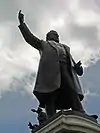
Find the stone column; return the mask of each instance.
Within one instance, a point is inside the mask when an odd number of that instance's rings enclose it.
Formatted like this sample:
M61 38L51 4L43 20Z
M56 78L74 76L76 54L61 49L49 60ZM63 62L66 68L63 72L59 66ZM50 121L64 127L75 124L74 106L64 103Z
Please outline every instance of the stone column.
M71 111L61 111L58 113L53 117L47 121L37 129L35 133L100 133L100 126L95 119L87 115L83 114L79 112Z

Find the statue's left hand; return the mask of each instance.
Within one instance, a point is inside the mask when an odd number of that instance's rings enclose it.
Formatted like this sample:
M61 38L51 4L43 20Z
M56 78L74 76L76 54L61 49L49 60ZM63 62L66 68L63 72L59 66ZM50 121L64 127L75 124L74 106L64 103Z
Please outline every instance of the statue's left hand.
M75 64L74 68L76 72L79 76L82 76L83 72L83 67L80 65L82 64L80 60L79 62Z
M75 67L80 67L82 63L81 62L80 60L78 63L76 63Z

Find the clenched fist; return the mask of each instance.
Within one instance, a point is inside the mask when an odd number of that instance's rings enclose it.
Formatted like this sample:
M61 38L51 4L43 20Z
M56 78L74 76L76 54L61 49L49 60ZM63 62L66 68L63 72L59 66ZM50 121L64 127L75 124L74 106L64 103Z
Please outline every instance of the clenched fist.
M21 9L18 14L19 23L22 24L24 21L24 14L21 13Z

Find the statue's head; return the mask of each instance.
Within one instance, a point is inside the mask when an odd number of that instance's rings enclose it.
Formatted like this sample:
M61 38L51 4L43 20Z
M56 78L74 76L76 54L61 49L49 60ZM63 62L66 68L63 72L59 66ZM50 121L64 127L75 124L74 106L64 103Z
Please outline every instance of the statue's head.
M59 36L57 32L53 30L51 30L51 31L47 33L46 37L46 41L54 41L58 43L59 43Z

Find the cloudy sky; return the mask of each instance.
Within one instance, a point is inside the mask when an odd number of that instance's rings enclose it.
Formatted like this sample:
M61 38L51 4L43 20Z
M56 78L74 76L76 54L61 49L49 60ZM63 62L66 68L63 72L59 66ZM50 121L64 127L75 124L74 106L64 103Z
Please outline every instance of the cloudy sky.
M100 121L100 83L99 85L100 79L100 0L16 0L0 0L0 132L4 133L8 133L12 132L17 133L28 133L29 131L27 125L29 121L36 123L36 115L31 113L30 108L37 108L38 102L32 94L32 92L38 67L39 59L39 55L38 51L33 48L28 44L24 40L21 35L18 28L19 23L17 17L18 11L21 9L25 16L25 21L30 28L33 33L41 39L45 39L45 34L51 29L57 30L60 35L61 42L67 44L71 49L71 53L76 61L81 60L83 64L84 68L84 75L80 79L83 90L85 97L83 103L84 108L88 114L97 114L99 117L98 121Z

